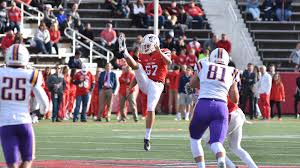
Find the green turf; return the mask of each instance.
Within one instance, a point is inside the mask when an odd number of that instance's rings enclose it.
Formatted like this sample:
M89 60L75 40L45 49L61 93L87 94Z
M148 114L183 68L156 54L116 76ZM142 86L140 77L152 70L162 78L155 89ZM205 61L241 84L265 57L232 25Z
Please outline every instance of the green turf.
M115 121L109 124L105 123L97 123L90 121L87 123L78 123L74 124L70 121L66 121L62 123L51 123L49 120L43 121L34 126L36 135L37 148L36 155L38 160L82 159L86 160L113 159L119 159L178 160L192 162L192 158L189 146L189 139L188 126L189 122L185 121L177 122L173 120L174 116L158 116L155 126L152 133L152 150L148 152L143 151L144 121L135 124L131 121L124 123L118 123ZM257 121L253 125L246 124L244 127L244 136L242 145L250 154L259 165L300 165L300 120L296 120L291 118L284 118L281 123L274 119L269 122ZM206 160L214 160L213 155L205 149ZM234 161L241 161L237 158L228 150L229 155ZM0 161L3 162L3 157L1 152L0 157ZM227 142L226 149L228 149Z

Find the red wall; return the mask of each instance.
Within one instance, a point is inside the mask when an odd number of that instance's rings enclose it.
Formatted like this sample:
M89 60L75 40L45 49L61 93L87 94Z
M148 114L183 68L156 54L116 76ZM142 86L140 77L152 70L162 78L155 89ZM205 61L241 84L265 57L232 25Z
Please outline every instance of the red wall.
M283 114L294 114L294 95L296 91L296 79L299 75L300 77L300 73L294 72L284 72L280 73L281 78L285 88L286 96L286 103L285 101L282 105L282 110Z

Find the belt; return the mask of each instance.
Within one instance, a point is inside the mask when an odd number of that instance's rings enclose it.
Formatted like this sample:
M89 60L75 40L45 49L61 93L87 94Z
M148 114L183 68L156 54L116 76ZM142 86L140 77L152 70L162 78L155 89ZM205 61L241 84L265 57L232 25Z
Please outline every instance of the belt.
M221 99L211 98L200 98L201 101L201 99L204 100L217 101L227 103L227 102Z
M159 80L152 80L152 81L164 84L164 82Z
M113 88L103 86L103 88L101 89L108 90L106 89L111 89Z

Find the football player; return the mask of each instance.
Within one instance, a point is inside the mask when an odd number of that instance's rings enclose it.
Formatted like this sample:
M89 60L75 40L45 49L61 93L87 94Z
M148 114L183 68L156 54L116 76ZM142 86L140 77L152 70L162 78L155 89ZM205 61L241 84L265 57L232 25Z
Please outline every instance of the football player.
M43 113L47 112L49 107L48 98L42 86L43 79L38 70L25 69L29 61L29 52L22 44L13 44L7 51L5 58L7 68L0 68L0 133L1 143L6 163L9 168L30 168L32 164L32 160L34 159L35 149L34 132L32 126L32 121L29 109L30 94L33 92L40 106L40 112ZM21 163L19 163L19 155L21 158Z
M160 49L160 44L159 39L156 35L152 34L148 34L144 36L139 51L139 60L135 61L132 56L128 52L125 40L125 34L121 33L118 40L119 44L119 50L121 54L126 60L129 66L135 71L136 79L138 85L141 91L147 95L147 108L148 114L146 120L146 131L144 139L144 148L147 152L151 148L150 143L150 137L152 129L155 119L155 109L158 102L163 91L164 87L165 80L168 72L167 66L172 63L171 58L171 51L167 49Z
M197 103L195 107L193 117L189 126L191 151L196 162L198 168L205 168L204 153L201 143L201 139L206 129L209 127L210 133L210 142L211 148L217 159L217 168L226 168L225 159L226 153L223 144L228 128L228 119L227 94L235 104L239 99L239 95L237 85L239 79L238 70L232 67L228 67L229 59L228 53L222 48L218 48L213 50L208 61L201 61L196 64L197 70L197 74L190 82L191 87L196 88L200 85L201 87Z

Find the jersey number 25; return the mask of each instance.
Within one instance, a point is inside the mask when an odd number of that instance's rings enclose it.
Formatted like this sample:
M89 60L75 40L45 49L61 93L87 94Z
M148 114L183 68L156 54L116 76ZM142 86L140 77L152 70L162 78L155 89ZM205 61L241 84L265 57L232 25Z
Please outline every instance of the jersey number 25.
M26 79L24 78L16 78L16 79L8 77L3 77L2 82L1 95L1 99L4 100L11 100L24 101L25 99L26 91L25 87L26 83Z

